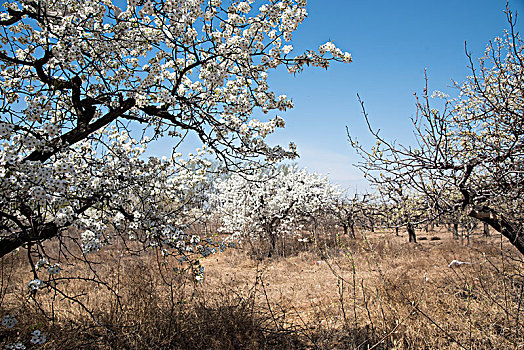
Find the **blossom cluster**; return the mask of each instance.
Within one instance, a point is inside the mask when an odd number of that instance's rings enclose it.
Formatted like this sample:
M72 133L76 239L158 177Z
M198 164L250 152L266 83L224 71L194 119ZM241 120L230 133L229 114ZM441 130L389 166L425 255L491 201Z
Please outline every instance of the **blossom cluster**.
M26 11L29 15L9 26L9 30L17 35L1 33L0 38L6 48L17 47L12 58L5 58L6 65L0 72L6 91L5 98L11 101L26 101L16 113L29 122L37 122L37 133L24 133L24 142L30 150L44 147L46 139L53 138L60 134L76 116L73 111L78 109L68 94L55 87L67 83L67 77L79 76L86 95L104 107L95 112L103 114L110 108L118 108L126 98L135 99L130 114L156 123L161 122L148 109L151 105L162 106L183 121L191 123L196 111L199 118L214 126L212 137L220 140L240 138L244 141L238 151L247 154L272 151L261 139L275 128L272 121L250 124L250 115L257 107L266 113L275 109L284 110L293 106L289 100L276 97L267 84L268 71L284 64L292 74L301 71L305 65L327 67L331 61L351 62L351 54L343 52L331 42L321 45L318 52L312 51L289 58L293 46L285 43L290 41L293 33L307 16L306 1L269 1L253 9L254 1L233 2L201 0L181 1L129 1L124 9L110 1L86 0L78 2L62 0L40 2L38 6L45 8L50 17L43 21L38 19L39 10L33 2L23 1L9 5L17 11ZM43 80L37 66L39 58L51 76ZM0 126L0 135L7 135L11 132L9 122ZM12 12L2 14L5 19L17 18ZM41 58L39 52L46 52L49 57ZM48 92L51 81L56 91Z
M47 339L46 335L39 330L35 330L30 334L31 336L30 343L36 345L41 345L46 343ZM18 322L13 315L6 315L2 317L1 325L9 329L13 328ZM17 340L17 342L5 345L5 349L21 350L26 349L26 347L23 342Z
M9 168L9 175L0 179L0 186L5 190L2 197L4 205L22 200L28 209L37 212L60 230L73 226L81 230L81 246L86 254L97 250L110 239L106 234L108 227L113 227L119 232L125 232L130 236L145 233L151 244L166 243L176 239L184 218L172 214L191 200L191 189L204 180L205 169L209 162L199 158L206 152L202 149L190 159L181 159L177 153L169 159L150 158L146 160L142 157L145 147L130 137L127 132L120 132L114 127L99 132L97 136L108 145L108 150L102 155L96 152L96 142L88 140L78 143L67 152L61 153L51 158L50 162L21 162L12 164ZM60 272L60 265L49 265L45 261L36 267L47 265L47 270L51 275ZM25 220L23 213L12 213L19 217L19 223ZM40 285L36 282L31 284L31 289L37 289ZM13 232L3 232L7 236Z
M305 0L262 1L258 6L254 1L188 0L130 0L124 5L106 0L86 0L30 1L22 0L6 3L0 17L3 29L0 33L0 83L2 90L0 101L0 184L1 240L16 248L21 236L28 242L40 241L56 236L69 227L76 227L80 232L81 245L85 253L94 252L110 242L109 227L135 238L142 234L145 244L162 245L183 239L180 230L185 223L183 217L177 216L190 199L187 194L203 179L203 170L207 165L203 156L209 152L232 165L244 160L263 160L276 161L297 156L295 147L269 146L266 141L267 136L285 125L284 119L272 113L294 107L291 98L271 92L268 82L269 71L283 65L294 74L308 65L326 67L332 62L351 62L351 56L337 48L331 41L318 49L291 57L294 48L288 42L307 14ZM177 154L165 159L143 156L150 141L170 135L176 144L183 141L187 132L194 132L205 147L185 161ZM26 237L22 232L39 233ZM60 268L51 268L53 274Z
M299 169L296 165L267 169L262 169L248 177L234 174L216 184L216 192L213 196L213 200L216 206L222 223L221 230L237 237L248 237L259 239L299 234L305 222L314 215L333 206L340 193L338 187L330 184L326 177L313 173L309 173L304 169Z

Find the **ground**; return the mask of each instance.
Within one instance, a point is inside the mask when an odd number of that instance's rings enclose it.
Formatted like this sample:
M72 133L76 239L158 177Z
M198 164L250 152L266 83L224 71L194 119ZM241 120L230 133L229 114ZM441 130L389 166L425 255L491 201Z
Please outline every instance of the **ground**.
M1 335L5 344L24 337L36 324L47 336L46 348L90 348L257 349L273 348L360 349L461 349L524 349L522 314L524 263L516 251L496 233L487 239L476 232L468 245L466 240L453 240L449 231L441 227L429 232L418 231L419 244L408 243L406 234L400 237L388 230L373 232L359 231L356 239L330 234L320 235L317 243L297 243L289 256L260 260L250 249L232 248L201 260L206 272L203 282L195 283L193 277L172 274L172 267L157 266L157 255L130 257L115 249L101 250L95 257L106 263L89 268L78 266L64 267L64 274L98 274L116 294L110 294L104 286L71 281L67 291L79 298L91 314L62 297L43 292L33 300L28 298L23 281L30 278L22 255L7 257L2 261L2 310L4 314L16 312L19 322L12 330L2 329ZM448 267L453 259L470 263ZM46 310L47 320L39 309ZM163 283L172 278L175 283Z

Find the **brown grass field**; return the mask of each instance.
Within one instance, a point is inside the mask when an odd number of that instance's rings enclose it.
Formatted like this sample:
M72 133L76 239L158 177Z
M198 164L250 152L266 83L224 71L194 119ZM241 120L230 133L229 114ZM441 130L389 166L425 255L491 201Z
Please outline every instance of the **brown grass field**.
M406 233L400 238L390 231L359 232L356 239L325 234L314 244L296 243L288 256L270 259L254 259L254 253L232 248L201 260L206 272L203 282L196 284L193 277L174 272L171 265L162 263L154 253L137 256L122 255L117 248L107 248L93 254L94 265L78 264L63 267L59 282L64 295L51 289L40 291L31 297L26 282L32 279L23 251L3 258L1 265L0 313L16 315L18 322L12 329L0 328L0 346L22 340L30 350L30 333L37 328L47 335L47 343L38 347L44 349L524 349L523 305L524 263L516 250L497 234L487 238L477 234L472 237L470 244L452 239L449 231L442 228L431 232L418 232L419 244L407 243ZM106 284L75 279L67 280L68 276L97 277ZM471 263L452 267L447 266L454 259Z

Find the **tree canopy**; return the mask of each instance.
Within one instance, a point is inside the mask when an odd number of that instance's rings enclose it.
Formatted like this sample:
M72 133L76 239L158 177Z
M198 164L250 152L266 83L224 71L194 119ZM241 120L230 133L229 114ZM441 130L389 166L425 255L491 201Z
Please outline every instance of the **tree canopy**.
M255 1L185 0L129 1L125 4L94 0L80 1L7 1L0 15L0 99L0 136L3 140L0 150L0 257L23 245L37 243L58 235L72 225L83 231L83 247L88 251L99 247L109 226L133 236L140 234L144 243L163 244L181 239L177 210L186 201L184 189L194 186L203 173L196 170L209 164L200 157L208 151L230 168L238 170L242 162L263 160L274 161L297 156L293 143L287 148L267 144L264 138L285 123L275 112L292 108L292 101L285 95L276 96L268 84L268 72L282 65L293 75L308 65L326 68L331 61L351 62L351 56L328 42L315 51L292 55L293 46L286 44L307 14L305 0L263 1ZM189 133L197 134L204 147L189 160L181 161L177 153L166 159L145 159L142 155L149 142L162 137L172 137L174 149Z
M452 99L440 92L429 93L427 83L422 96L417 98L417 116L414 120L416 143L410 146L387 141L370 127L378 143L368 150L350 137L350 141L363 158L360 168L377 188L397 188L423 197L434 218L458 211L463 211L470 216L486 223L504 235L524 255L523 193L524 189L523 167L524 155L524 47L522 39L515 30L516 19L508 7L507 12L509 29L502 38L497 38L487 46L484 56L476 63L468 53L471 74L463 84L456 84L459 96ZM444 105L440 110L432 106L431 97L444 99Z

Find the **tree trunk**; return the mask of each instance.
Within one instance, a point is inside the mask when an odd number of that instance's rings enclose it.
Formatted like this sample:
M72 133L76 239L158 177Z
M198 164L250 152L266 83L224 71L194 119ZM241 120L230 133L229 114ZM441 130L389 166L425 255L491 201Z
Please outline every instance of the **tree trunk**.
M355 227L353 221L350 225L350 228L351 238L356 238L355 231Z
M347 218L347 226L348 226L351 237L351 238L355 238L356 237L355 235L354 220L353 222L352 218Z
M16 236L8 236L0 238L0 258L13 251L19 248L28 243L45 241L52 238L57 236L59 231L58 226L54 223L46 223L41 225L35 230L28 233L20 233Z
M488 207L483 207L479 208L475 208L470 210L468 214L470 216L476 218L485 223L486 223L502 234L504 236L518 249L520 253L524 255L524 234L522 234L521 230L516 229L514 225L504 217Z
M483 232L485 237L489 237L490 235L490 231L489 224L487 222L483 222Z
M453 239L454 239L458 240L459 238L459 233L458 222L454 222L453 224L452 231L452 235Z
M268 253L268 257L270 258L274 255L276 255L276 234L272 232L270 234L270 249Z
M280 250L279 255L280 256L285 258L286 256L286 241L285 236L282 236L280 240L281 242L280 246L281 246Z
M407 224L407 229L409 238L409 242L417 243L415 242L417 242L415 230L414 226L410 223Z
M399 230L398 226L394 228L396 229L395 230L396 236L399 236Z

